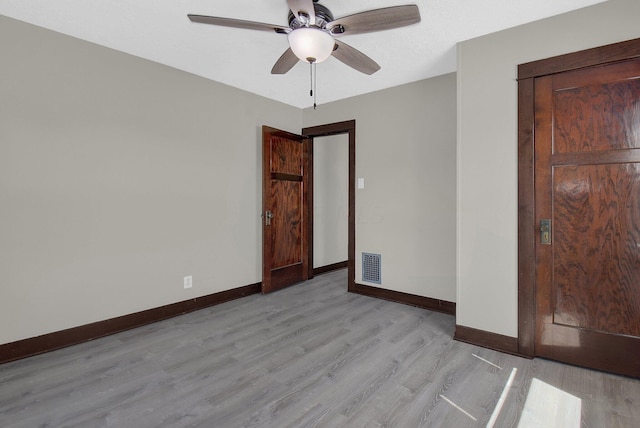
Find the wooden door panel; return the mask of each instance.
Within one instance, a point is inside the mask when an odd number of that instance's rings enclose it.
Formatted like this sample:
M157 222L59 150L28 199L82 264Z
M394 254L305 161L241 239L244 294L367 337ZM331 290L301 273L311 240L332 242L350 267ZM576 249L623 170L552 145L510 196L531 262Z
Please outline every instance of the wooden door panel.
M619 149L640 148L640 130L637 125L640 119L640 79L636 78L603 84L592 84L580 87L574 87L554 92L553 106L556 112L554 116L553 147L553 153L568 153L598 151Z
M640 377L640 359L636 357L640 352L640 348L637 343L631 340L626 336L586 330L561 325L557 325L552 329L547 329L543 332L541 340L536 343L536 355L567 363L636 377Z
M638 163L556 167L553 171L553 237L554 245L552 294L554 298L554 323L608 333L640 336L640 235L640 168Z
M303 137L264 126L263 131L263 267L262 292L267 293L306 280L308 276L308 229L306 225L308 217L308 191L309 187L308 154Z
M276 136L271 136L272 140L270 146L271 153L270 160L270 170L272 173L287 174L302 177L303 173L303 157L302 144L298 141Z
M640 244L640 58L627 61L535 78L535 144L535 215L537 228L543 219L551 219L552 231L550 245L536 241L536 313L535 354L576 364L640 377Z
M273 206L272 210L273 214L273 218L271 223L272 233L272 240L271 242L273 255L271 269L278 269L298 263L302 263L302 251L301 247L302 241L302 182L294 181L273 180L271 186Z

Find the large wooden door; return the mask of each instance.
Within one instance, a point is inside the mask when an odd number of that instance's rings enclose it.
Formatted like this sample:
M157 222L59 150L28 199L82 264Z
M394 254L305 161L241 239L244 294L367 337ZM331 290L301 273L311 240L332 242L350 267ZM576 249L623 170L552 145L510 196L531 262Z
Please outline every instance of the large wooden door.
M308 217L307 205L308 201L308 145L303 137L265 126L262 130L263 138L263 269L262 292L267 293L308 279L308 228L306 224Z
M536 232L536 311L535 354L541 356L574 364L640 377L640 58L535 78L535 219L537 227L543 226L545 218L549 220L549 243L542 242L548 237L543 229Z

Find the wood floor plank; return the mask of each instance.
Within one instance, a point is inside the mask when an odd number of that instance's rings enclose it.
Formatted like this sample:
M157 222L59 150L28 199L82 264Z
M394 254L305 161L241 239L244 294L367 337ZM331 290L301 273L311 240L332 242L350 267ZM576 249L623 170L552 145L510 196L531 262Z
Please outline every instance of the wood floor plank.
M540 359L529 360L451 340L456 323L453 316L346 292L346 270L319 275L312 280L268 295L253 295L118 334L38 356L0 365L0 427L66 426L109 427L368 427L482 427L490 420L512 370L517 369L494 427L516 427L534 379L581 399L583 427L640 427L640 380L587 370Z

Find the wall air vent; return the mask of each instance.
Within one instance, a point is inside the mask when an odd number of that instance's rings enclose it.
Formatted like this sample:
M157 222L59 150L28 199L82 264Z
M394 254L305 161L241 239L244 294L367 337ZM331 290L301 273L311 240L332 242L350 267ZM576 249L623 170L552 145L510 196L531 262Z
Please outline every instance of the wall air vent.
M377 284L381 284L381 254L362 253L362 280L368 282Z

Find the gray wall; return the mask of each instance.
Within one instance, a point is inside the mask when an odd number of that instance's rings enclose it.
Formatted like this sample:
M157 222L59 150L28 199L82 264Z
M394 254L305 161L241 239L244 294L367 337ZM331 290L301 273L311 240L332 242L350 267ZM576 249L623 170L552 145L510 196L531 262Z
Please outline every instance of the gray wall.
M621 41L640 37L640 0L610 0L604 3L461 43L458 48L458 170L457 324L515 337L517 335L517 85L516 81L518 64Z
M382 288L455 302L455 260L456 154L455 150L456 104L456 74L450 74L319 106L317 110L309 109L304 110L304 125L309 126L356 119L356 176L365 179L365 189L356 190L356 281L362 284L361 265L361 252L382 254Z
M305 126L357 119L357 176L365 178L366 188L356 192L356 251L383 254L383 288L455 302L455 134L456 78L451 74L321 106L316 111L293 108L170 68L0 16L0 55L1 59L0 100L0 343L10 342L254 283L261 280L261 200L260 125L265 124L296 133ZM193 275L193 288L184 291L182 284L184 275ZM356 280L362 282L359 262Z
M5 343L246 285L261 281L261 145L261 124L300 133L303 111L160 65L0 16L0 343ZM183 290L184 275L193 275L193 289Z

